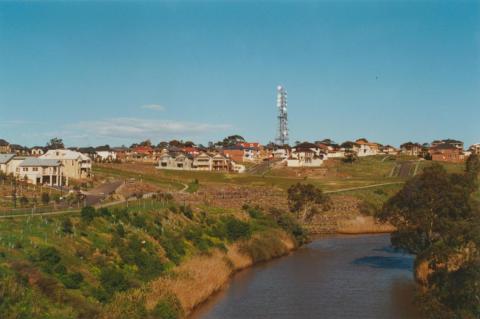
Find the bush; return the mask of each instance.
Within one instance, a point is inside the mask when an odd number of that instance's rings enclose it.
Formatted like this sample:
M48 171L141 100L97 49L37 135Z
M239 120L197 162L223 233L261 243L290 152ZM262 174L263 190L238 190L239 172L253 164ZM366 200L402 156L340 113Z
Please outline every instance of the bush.
M73 233L73 225L70 218L67 217L67 218L63 220L62 225L62 231L65 233L69 234Z
M44 205L46 205L50 202L50 198L49 194L44 192L44 193L41 194L41 200Z
M182 257L185 255L186 251L185 244L182 238L177 236L169 236L167 235L160 240L161 244L165 251L168 259L175 263L177 266L180 262Z
M130 288L130 284L122 272L122 271L116 268L108 268L106 267L101 270L100 279L103 288L109 295L113 295L113 293L120 291L124 291Z
M26 206L29 202L28 198L24 196L23 196L19 199L21 206Z
M151 313L152 317L156 319L177 319L182 318L184 314L183 309L177 297L173 294L169 294L161 299Z
M183 215L191 220L193 220L193 211L190 205L186 206L182 206L181 205L180 210Z
M79 289L82 282L83 282L84 278L82 274L77 272L73 273L70 273L65 275L61 277L61 280L65 287L69 289Z
M361 214L369 216L372 216L376 214L378 210L378 208L372 203L365 200L363 200L358 206L358 208Z
M283 229L294 236L298 244L302 244L306 242L308 238L306 232L293 216L287 213L282 213L277 219L277 224Z
M247 223L232 217L231 217L225 222L226 227L226 231L227 239L231 242L241 239L247 239L251 236L251 232L250 225Z
M55 265L59 263L61 260L59 253L56 248L52 247L43 247L38 250L38 255L37 260L49 269L53 269Z
M96 216L96 209L90 206L87 206L83 208L82 207L81 214L82 221L86 222L87 224L91 222Z

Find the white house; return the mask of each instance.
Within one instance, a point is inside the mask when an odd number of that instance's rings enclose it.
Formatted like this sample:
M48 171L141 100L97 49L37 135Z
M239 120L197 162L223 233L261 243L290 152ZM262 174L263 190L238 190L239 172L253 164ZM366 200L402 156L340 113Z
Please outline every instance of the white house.
M79 152L65 149L48 150L44 155L40 156L40 158L47 159L52 159L61 161L63 168L64 177L76 179L89 178L91 175L92 162L89 157Z
M60 186L64 185L64 181L62 169L62 164L60 160L50 159L44 159L33 157L28 157L22 161L17 169L17 173L16 175L18 179L26 179L30 183L35 185L39 185Z
M10 174L9 166L12 160L15 156L15 154L0 154L0 172L4 173L6 175Z
M314 144L310 143L302 143L293 148L290 155L286 161L288 167L318 167L322 166L325 156L319 147Z
M103 162L108 162L115 161L117 158L117 154L115 151L109 150L100 150L95 152L96 159Z

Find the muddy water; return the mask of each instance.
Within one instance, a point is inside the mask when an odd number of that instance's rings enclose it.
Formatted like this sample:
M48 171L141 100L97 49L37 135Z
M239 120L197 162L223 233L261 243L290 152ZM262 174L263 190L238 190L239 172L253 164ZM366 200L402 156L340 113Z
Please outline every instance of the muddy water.
M412 303L415 288L412 276L413 257L395 252L389 245L389 235L367 235L363 236L339 236L320 238L289 256L250 268L235 275L228 287L214 296L205 304L198 308L191 318L198 319L261 319L271 318L282 319L305 318L350 319L417 319L421 317Z

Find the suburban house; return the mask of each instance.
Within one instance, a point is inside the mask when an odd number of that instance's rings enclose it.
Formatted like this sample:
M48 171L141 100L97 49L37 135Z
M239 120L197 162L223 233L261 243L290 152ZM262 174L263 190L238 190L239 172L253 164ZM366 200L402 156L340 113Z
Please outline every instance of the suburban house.
M282 159L282 160L286 159L290 156L291 150L290 148L286 147L281 147L276 149L274 149L272 154L274 159Z
M167 152L162 152L164 153L160 156L158 168L160 169L183 170L192 170L193 168L193 162L192 157L188 155L180 154L176 156L173 156Z
M33 157L28 157L20 163L16 173L17 178L25 180L32 184L37 185L62 186L64 185L64 179L62 169L62 164L60 160L52 159L48 159Z
M203 152L196 156L192 156L188 154L179 153L171 153L166 150L164 150L160 156L157 169L182 170L216 171L225 171L223 172L233 171L238 173L242 173L245 171L245 167L220 154L213 155L213 156Z
M117 152L114 151L107 145L103 146L100 146L95 148L94 157L93 157L95 161L104 162L111 162L117 160Z
M377 143L373 143L364 138L362 138L355 141L356 145L358 145L359 149L357 150L357 154L359 157L377 155L380 151L380 145Z
M6 140L2 139L0 139L0 153L12 153L10 145Z
M326 158L326 154L316 145L311 143L306 142L299 144L293 148L291 153L286 161L288 167L320 167L323 163L324 159Z
M437 161L451 162L456 163L463 162L465 158L465 154L463 153L462 149L459 149L456 145L444 143L442 143L430 148L430 153L432 160Z
M431 143L431 147L436 147L442 144L448 144L454 146L459 149L463 150L464 146L464 144L462 141L451 139L446 139L442 140L436 140Z
M79 152L65 149L48 150L44 155L43 155L38 158L59 160L63 166L63 175L67 178L79 179L88 178L91 176L92 163L91 159L87 156Z
M349 141L345 141L347 142L342 143L341 146L344 150L345 154L357 154L359 151L360 150L360 146L355 142Z
M418 143L408 142L406 143L405 143L400 146L401 152L403 155L414 156L418 156L422 154L422 150L423 146Z
M473 154L480 155L480 143L476 143L478 144L474 144L470 146L469 151Z
M10 151L11 153L15 153L18 156L26 156L30 155L30 151L27 147L16 144L10 144Z
M37 146L30 148L30 155L37 157L43 155L45 152L45 148L43 147Z
M244 160L244 155L245 151L243 146L239 145L234 145L236 146L232 146L224 147L222 150L223 155L228 158L236 162L243 162Z
M11 161L15 156L15 154L0 154L0 172L1 172L6 175L10 174L11 173L9 170L9 164Z
M392 155L396 155L398 154L398 150L394 147L390 145L385 145L381 147L381 152L385 154Z
M211 171L212 169L212 160L211 156L204 152L203 152L197 156L193 159L193 168L197 170L207 171Z

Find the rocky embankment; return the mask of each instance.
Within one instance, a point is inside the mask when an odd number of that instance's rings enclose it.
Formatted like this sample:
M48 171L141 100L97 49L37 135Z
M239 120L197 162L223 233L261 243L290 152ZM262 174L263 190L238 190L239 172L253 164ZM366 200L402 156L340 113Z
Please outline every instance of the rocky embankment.
M373 216L366 216L361 214L359 208L360 201L354 197L348 196L336 196L332 201L332 205L331 209L315 216L311 221L303 226L312 234L331 234L335 233L348 234L388 233L394 231L395 229L392 225L379 223Z

